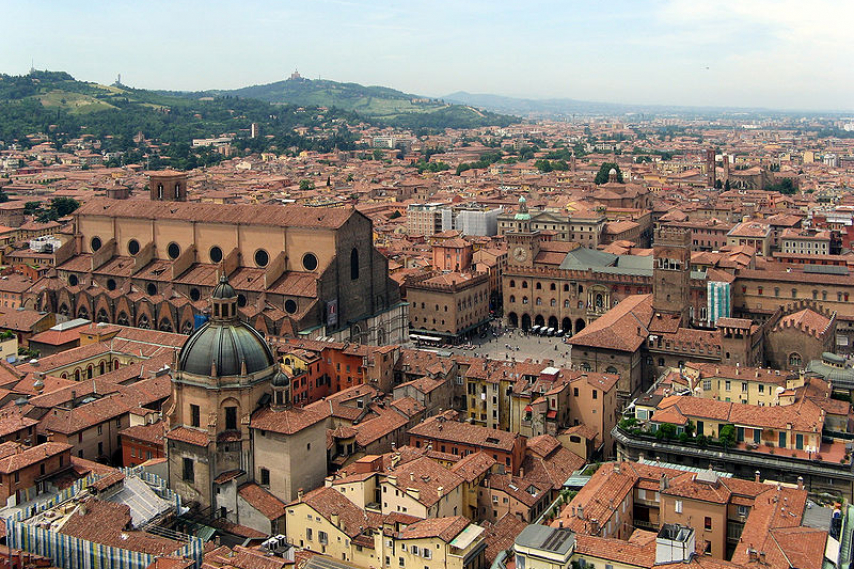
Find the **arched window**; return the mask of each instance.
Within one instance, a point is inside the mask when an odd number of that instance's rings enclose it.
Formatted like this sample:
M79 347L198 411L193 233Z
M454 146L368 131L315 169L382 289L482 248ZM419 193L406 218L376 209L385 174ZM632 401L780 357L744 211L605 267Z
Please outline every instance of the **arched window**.
M511 295L510 298L510 303L515 303L516 301L516 299L514 295Z
M536 303L534 303L538 306L542 305L542 299L538 297L537 299L536 297Z
M791 291L791 295L792 299L796 299L797 297L797 290L796 288L792 288Z
M75 381L80 381L81 379L81 370L78 368L74 371Z
M350 259L350 274L351 280L357 280L359 277L359 254L357 248L353 248L351 252Z
M565 299L564 302L564 308L570 308L570 301L569 299Z
M799 353L794 352L789 355L789 367L800 367L802 364L802 359Z
M94 366L91 364L87 366L87 379L92 379L94 376Z
M542 288L542 286L540 282L537 282L535 286L535 287L537 290L541 290Z
M608 366L610 367L606 368L605 373L608 374L614 375L618 374L618 372L617 368L613 366Z
M528 282L526 281L522 281L522 288L528 288Z
M550 289L551 291L555 291L556 289L556 285L555 283L551 283L550 285Z
M105 374L106 370L106 363L103 361L102 360L99 364L99 374L101 375Z
M555 307L556 305L556 299L551 299L550 302L550 306Z

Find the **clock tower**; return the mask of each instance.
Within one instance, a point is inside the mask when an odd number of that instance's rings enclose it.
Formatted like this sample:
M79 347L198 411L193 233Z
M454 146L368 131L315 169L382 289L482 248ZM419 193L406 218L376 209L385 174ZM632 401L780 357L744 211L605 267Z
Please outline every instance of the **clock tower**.
M515 232L506 234L508 246L508 264L511 265L527 267L533 267L535 258L539 252L540 238L538 231L531 233L523 233Z

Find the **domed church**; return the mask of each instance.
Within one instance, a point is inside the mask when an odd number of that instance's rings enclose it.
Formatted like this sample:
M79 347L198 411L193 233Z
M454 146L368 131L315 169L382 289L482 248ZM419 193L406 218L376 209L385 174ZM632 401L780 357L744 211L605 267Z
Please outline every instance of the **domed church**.
M193 502L204 508L217 508L221 517L231 518L232 502L236 503L235 493L240 485L256 482L269 490L273 482L271 472L291 478L290 455L281 451L276 464L256 465L256 451L251 423L254 413L263 413L279 422L289 423L300 410L290 410L290 382L262 335L238 317L238 295L224 274L210 297L210 319L190 336L179 353L173 372L171 404L168 411L167 450L170 486L187 502ZM321 483L326 473L325 427L321 421L309 422L301 436L316 440L322 459L305 462L309 472L302 475L304 483ZM278 484L282 500L290 500L290 484ZM305 457L297 453L295 458L305 461Z

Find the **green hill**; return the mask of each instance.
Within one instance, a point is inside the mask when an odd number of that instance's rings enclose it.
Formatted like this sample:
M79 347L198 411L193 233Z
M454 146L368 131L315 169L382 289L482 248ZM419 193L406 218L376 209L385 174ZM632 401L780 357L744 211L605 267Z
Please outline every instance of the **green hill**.
M214 94L251 98L275 104L290 104L334 108L357 113L366 119L391 125L413 128L425 127L434 128L466 128L495 125L505 126L517 120L513 117L480 110L465 105L449 104L444 101L401 92L392 88L338 82L327 80L313 80L298 78L261 85L256 85L228 91L217 91L193 94L199 96Z
M49 139L58 147L72 139L88 133L100 141L105 152L127 152L128 161L154 158L154 168L162 161L173 167L193 167L217 161L222 158L206 149L191 148L192 139L230 135L238 141L240 148L255 152L273 149L280 151L316 150L323 151L352 148L354 138L346 127L361 120L359 116L343 111L300 108L294 105L274 105L259 100L226 96L194 98L132 88L120 85L108 86L78 81L66 73L36 71L24 76L0 75L0 143L29 146L33 133ZM258 123L264 136L254 139L248 137L251 123ZM294 128L299 126L311 128L312 136L304 137L295 133ZM138 144L133 138L140 132L155 145Z

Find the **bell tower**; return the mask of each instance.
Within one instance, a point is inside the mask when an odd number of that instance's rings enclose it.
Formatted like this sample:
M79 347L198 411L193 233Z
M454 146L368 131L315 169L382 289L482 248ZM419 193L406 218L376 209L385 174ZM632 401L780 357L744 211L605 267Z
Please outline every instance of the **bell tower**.
M654 261L653 270L653 308L656 313L679 315L683 326L689 326L689 308L691 304L690 278L691 250L690 242L691 234L687 230L664 227L660 227L655 232L655 238L653 246Z
M151 201L187 201L187 181L188 177L186 173L177 171L166 170L162 171L149 172L149 189Z

